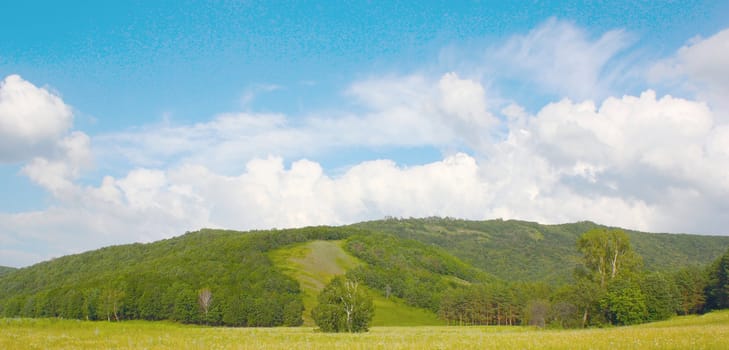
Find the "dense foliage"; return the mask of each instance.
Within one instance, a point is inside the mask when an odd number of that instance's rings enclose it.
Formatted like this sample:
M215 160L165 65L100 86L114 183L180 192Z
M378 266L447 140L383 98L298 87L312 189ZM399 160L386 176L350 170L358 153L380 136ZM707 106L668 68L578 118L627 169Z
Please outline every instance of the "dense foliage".
M360 282L365 289L431 311L450 324L475 325L513 325L528 324L544 327L575 327L607 324L624 325L664 319L676 314L688 314L729 307L729 240L725 237L647 234L606 228L589 223L549 226L513 221L474 222L448 219L387 220L342 227L311 227L302 229L241 232L206 229L155 243L116 246L64 257L0 275L0 316L55 317L96 320L164 319L187 323L236 326L294 326L302 324L303 302L298 283L270 261L269 251L312 240L344 240L344 249L361 262L347 272L347 279ZM338 278L321 294L315 318L319 317L321 330L354 330L360 319L335 314L336 295L347 286L345 278ZM665 259L677 259L658 269Z
M592 229L605 227L589 222L555 225L542 225L537 223L511 220L474 221L446 218L404 219L388 218L390 219L360 223L353 226L376 232L389 233L401 238L416 240L429 245L433 244L473 266L507 281L542 281L555 286L572 282L573 274L581 255L575 243L582 234ZM646 270L668 272L686 267L710 264L729 247L729 236L705 236L682 234L657 234L625 230L635 253L641 256Z
M67 256L18 270L0 278L0 316L57 317L96 320L146 319L151 320L169 319L185 323L200 323L235 326L258 326L301 325L303 308L298 283L275 268L265 252L288 244L318 239L341 239L359 231L352 229L311 227L303 229L244 233L218 230L204 230L149 244L136 244L110 247L82 254ZM203 308L200 296L202 290L209 290L211 294L209 304Z
M386 234L370 233L366 235L355 235L346 240L346 249L366 264L349 271L347 275L362 282L386 296L398 297L410 305L428 309L435 312L450 324L475 325L514 325L526 323L529 317L525 311L530 301L549 297L549 287L541 283L505 282L463 262L439 247Z
M322 291L318 297L318 304L312 311L312 317L321 331L328 332L365 332L369 329L374 313L373 300L365 291L358 281L349 279L342 276L336 276Z
M394 236L374 233L354 236L347 240L345 248L356 257L367 263L350 271L349 275L373 288L381 291L388 296L392 295L403 299L410 305L438 311L441 294L450 288L473 282L493 279L486 274L462 262L438 247L429 246L416 241L400 239Z
M0 276L2 276L6 274L14 271L15 269L15 268L3 266L0 266Z
M729 308L729 249L725 254L716 260L709 269L707 285L705 289L706 293L706 308L710 310L717 309L724 309Z

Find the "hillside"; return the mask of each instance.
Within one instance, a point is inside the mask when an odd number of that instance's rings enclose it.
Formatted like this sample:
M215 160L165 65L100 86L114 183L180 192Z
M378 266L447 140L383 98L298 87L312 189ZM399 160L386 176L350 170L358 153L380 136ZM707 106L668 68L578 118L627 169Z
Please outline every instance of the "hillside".
M19 270L15 273L0 278L0 316L55 317L89 319L142 319L153 320L168 319L185 323L199 323L235 326L259 326L300 325L315 301L315 297L333 275L355 271L373 276L380 272L358 256L372 250L367 239L375 234L354 228L310 227L299 229L246 232L203 230L148 244L134 244L109 247L81 254L66 256ZM391 250L380 252L382 261L393 261L393 255L408 251L418 257L400 261L398 268L414 275L407 283L393 287L392 296L386 298L381 290L371 289L380 312L375 321L377 325L395 324L416 325L441 323L432 311L421 310L412 300L418 281L448 281L450 273L472 279L483 274L452 257L440 249L390 236ZM210 289L213 297L208 312L201 312L197 298L201 289ZM437 289L425 295L433 301L448 285L439 282ZM353 243L359 248L355 253L347 252L342 248ZM449 269L443 270L432 264L441 262Z
M340 227L311 227L295 229L243 232L207 229L152 243L114 246L47 261L0 276L0 316L57 317L98 320L146 319L233 326L269 326L310 324L308 311L314 306L316 293L335 275L345 274L364 283L376 299L375 325L438 324L434 315L452 322L462 322L465 302L488 305L477 319L484 324L515 324L528 321L528 306L534 300L549 300L553 295L549 287L569 281L578 257L575 242L579 235L598 225L588 222L560 225L547 225L518 221L472 221L431 218L375 221ZM646 268L654 270L671 270L692 265L707 265L728 249L729 237L655 234L629 231L630 239L636 251L644 257ZM212 291L212 302L204 311L198 304L198 295L203 289Z
M272 251L270 255L275 265L281 268L283 272L297 280L301 287L304 310L303 317L305 326L315 326L314 322L311 317L310 312L317 304L317 296L330 280L337 275L341 275L356 267L365 264L343 249L344 241L311 241ZM439 320L434 312L406 305L402 300L393 296L388 298L377 291L371 289L369 293L373 298L376 311L373 321L373 326L404 326L440 325L444 322Z
M439 246L460 259L495 276L512 281L543 281L553 284L568 282L579 257L575 242L580 235L590 229L603 226L588 222L557 225L543 225L531 222L508 220L471 221L445 218L428 218L424 219L393 219L365 222L351 226L377 232L389 233L396 236ZM646 269L657 271L670 271L684 266L709 264L729 248L729 236L706 236L682 234L665 234L649 233L626 230L634 248L643 258Z
M0 266L0 276L2 276L15 270L16 270L15 268L3 266Z
M265 253L292 243L315 240L342 239L358 231L354 229L310 227L296 230L266 231L245 233L219 230L203 230L148 244L134 244L109 247L81 254L66 256L31 266L0 278L0 312L7 316L50 317L97 319L169 319L185 323L207 323L236 326L300 325L302 307L299 284L275 267ZM203 287L214 291L209 314L202 318L197 301L198 293Z

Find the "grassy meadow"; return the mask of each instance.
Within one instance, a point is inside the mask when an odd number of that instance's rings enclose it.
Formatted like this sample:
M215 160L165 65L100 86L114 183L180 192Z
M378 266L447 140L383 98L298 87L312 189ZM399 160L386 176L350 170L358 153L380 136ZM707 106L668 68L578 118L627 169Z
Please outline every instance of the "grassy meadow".
M287 349L512 349L726 349L729 345L729 310L700 316L677 317L672 320L637 326L581 330L542 330L526 327L459 327L437 326L403 327L373 327L370 332L361 334L328 334L315 332L312 327L284 328L223 328L179 325L174 323L133 321L117 323L51 319L0 319L0 349Z

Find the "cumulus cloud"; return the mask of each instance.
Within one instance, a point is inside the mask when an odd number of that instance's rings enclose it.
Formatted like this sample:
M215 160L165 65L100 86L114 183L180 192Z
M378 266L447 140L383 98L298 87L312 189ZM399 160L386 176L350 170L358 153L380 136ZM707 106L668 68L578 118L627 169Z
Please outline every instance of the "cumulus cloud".
M686 45L678 50L674 56L656 63L649 72L649 78L656 82L661 82L676 85L695 92L699 98L710 102L715 107L721 109L723 121L729 122L729 103L727 97L729 93L729 66L725 63L729 61L729 28L707 38L694 38Z
M22 172L26 175L33 181L47 190L57 197L61 197L67 194L73 187L73 181L79 177L82 171L90 166L92 159L90 144L90 138L86 134L76 131L58 141L54 146L54 151L50 156L34 158L22 168Z
M461 146L475 149L483 146L498 125L498 120L489 112L487 92L479 81L459 77L456 73L447 73L434 80L420 75L381 77L355 82L345 92L361 109L360 113L345 112L299 116L295 118L279 114L237 113L220 114L210 121L191 125L150 125L122 132L98 136L94 140L96 158L108 161L125 161L129 166L166 167L189 163L201 164L216 171L232 174L242 169L242 165L252 158L264 158L273 154L288 159L313 157L340 147L419 146L452 147Z
M649 90L638 96L625 96L621 98L608 98L598 107L591 101L577 103L565 100L547 105L528 121L525 127L510 127L510 141L501 146L513 149L502 151L506 154L525 154L518 164L542 164L542 168L535 171L535 175L549 180L535 181L532 187L549 202L565 195L564 202L568 206L590 200L612 204L606 206L585 207L575 211L580 216L647 230L687 231L700 229L704 232L721 233L713 217L706 226L687 219L685 209L703 200L702 215L691 209L696 216L705 219L713 216L721 217L722 206L716 204L718 199L729 194L729 159L726 151L714 145L726 143L725 126L704 103L666 96L659 98ZM542 207L537 211L552 218L569 215L565 206L555 205ZM509 162L500 155L498 162ZM521 212L528 211L530 206L525 206Z
M437 215L481 219L500 217L554 223L587 220L645 230L717 232L729 223L723 213L729 193L729 154L724 146L729 142L729 129L716 121L712 112L704 103L666 96L659 97L649 90L640 95L606 99L600 104L564 100L547 105L535 115L527 115L516 106L509 106L508 135L482 156L457 153L434 163L405 167L388 160L364 161L335 176L329 174L316 162L304 159L296 160L287 167L282 157L253 157L238 174L225 175L197 162L185 162L167 169L135 168L119 179L108 176L97 186L83 186L69 182L64 184L71 195L65 195L59 205L42 212L4 215L4 233L41 232L67 238L57 240L57 251L81 250L114 243L155 240L204 226L238 229L280 228L324 224L343 224L387 216L415 217ZM67 245L74 237L83 237L84 246ZM69 168L57 173L69 174Z
M605 73L605 63L626 46L627 34L613 30L592 41L572 24L551 21L524 36L512 38L503 50L538 83L571 96L543 105L532 114L515 102L505 106L492 100L494 92L477 79L453 72L435 75L417 74L373 77L352 83L344 93L354 106L351 110L298 116L252 113L224 113L204 122L187 125L148 125L122 132L92 137L65 129L53 137L47 152L27 157L22 173L54 195L53 205L42 211L0 215L0 241L3 245L3 264L21 266L45 258L120 243L155 240L202 227L249 229L327 224L334 225L392 216L452 216L472 219L509 218L554 223L588 220L642 230L725 234L729 223L729 125L713 105L699 99L661 95L647 88L640 94L595 99L575 97L583 90L596 95ZM445 150L442 160L414 166L405 166L386 159L360 160L335 174L315 160L319 155L351 147L380 147L430 146ZM91 185L77 181L94 161L122 163L115 176L106 176ZM563 52L549 53L550 44L567 42ZM555 63L540 70L537 55ZM567 65L574 65L585 80L580 82ZM714 37L680 50L687 51L702 43L715 43ZM564 74L564 87L551 86ZM43 251L26 248L30 244L46 247ZM571 57L572 52L585 51L585 56Z
M63 102L61 98L47 89L38 87L16 75L9 75L0 84L0 162L16 162L26 160L32 157L46 154L52 148L56 141L64 135L72 125L73 117L71 108Z

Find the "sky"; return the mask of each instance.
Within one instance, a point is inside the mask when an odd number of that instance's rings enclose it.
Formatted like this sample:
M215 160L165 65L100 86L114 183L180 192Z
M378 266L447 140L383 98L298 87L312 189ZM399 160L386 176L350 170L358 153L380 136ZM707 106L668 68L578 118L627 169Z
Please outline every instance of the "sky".
M519 219L551 224L588 220L607 225L654 232L729 235L729 17L728 1L563 1L394 2L390 1L293 2L265 1L30 1L0 3L0 265L22 267L57 257L116 244L156 241L205 227L243 230L346 224L388 217L446 216L469 219Z

